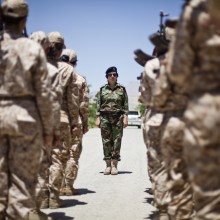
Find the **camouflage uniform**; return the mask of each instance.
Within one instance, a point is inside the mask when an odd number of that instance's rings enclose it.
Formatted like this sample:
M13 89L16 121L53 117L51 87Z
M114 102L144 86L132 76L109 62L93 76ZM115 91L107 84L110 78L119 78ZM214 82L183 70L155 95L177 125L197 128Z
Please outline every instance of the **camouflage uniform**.
M78 164L79 160L82 150L82 146L83 130L87 127L88 129L88 104L89 100L88 93L88 88L86 83L85 78L84 78L78 74L76 74L77 78L76 79L76 86L78 87L79 93L79 114L80 112L78 119L78 128L76 134L72 136L71 140L70 157L67 163L67 165L65 171L65 187L72 189L73 187L74 182L77 176L78 170Z
M27 38L22 38L16 39L21 35L17 34L13 34L9 31L4 34L4 38L1 42L1 53L0 100L0 174L1 178L0 189L0 218L3 220L6 212L9 219L24 219L25 216L35 205L34 197L35 193L35 188L37 181L37 175L40 163L40 151L42 144L42 133L45 135L52 135L52 107L48 92L44 80L47 76L46 58L43 50L39 45ZM9 0L4 3L4 11L9 6L11 13L15 5L24 2Z
M114 89L111 89L109 85L107 84L100 88L100 92L98 96L97 103L97 116L100 116L101 122L100 126L103 146L104 156L104 160L115 160L120 161L120 155L121 143L123 132L123 114L128 114L128 98L127 93L124 86L120 84L116 83Z
M142 102L145 106L149 106L145 112L143 122L143 135L144 139L147 149L148 172L150 179L152 183L152 187L154 198L154 205L158 208L160 212L166 212L168 203L170 200L169 192L166 186L167 182L167 173L165 169L165 164L162 157L161 146L161 135L162 129L161 125L163 120L164 115L162 111L155 109L152 105L153 92L155 84L156 76L157 78L158 73L154 73L154 70L158 70L160 67L160 61L157 57L147 62L145 66L139 90L141 94L139 98L140 102Z
M220 38L217 33L217 29L212 25L205 25L206 11L206 1L200 1L192 0L185 9L181 17L177 30L177 35L176 39L172 45L172 52L169 58L168 74L171 81L180 88L182 93L189 95L189 101L184 116L184 120L186 124L184 135L184 142L185 146L184 153L186 158L190 179L194 190L195 206L197 213L195 219L220 219L220 177L219 173L220 159L219 161L220 153L219 149L220 141L219 131L220 119L219 111L220 101L220 59L219 53L220 43ZM181 47L181 55L179 52Z
M58 70L55 66L50 64L51 63L47 63L48 73L48 75L46 79L46 83L50 89L50 94L52 98L53 114L53 134L55 139L58 139L60 136L60 106L62 95L62 89L59 84L58 75ZM40 172L39 170L38 179L38 183L36 191L37 203L37 209L41 208L45 206L48 207L49 201L49 187L48 189L49 181L49 168L51 160L50 158L51 156L51 147L49 146L42 146L41 163ZM29 38L39 43L46 51L49 45L49 41L45 33L41 31L37 32L34 32ZM43 202L44 204L41 203Z
M89 97L89 92L87 84L85 78L75 72L76 76L75 86L76 90L77 93L75 97L77 99L78 104L77 108L74 109L74 111L78 111L78 128L75 134L72 134L71 139L71 147L69 151L70 155L70 156L67 162L65 172L63 184L63 188L61 193L68 195L71 195L75 193L73 186L75 180L77 176L78 170L78 164L79 160L82 150L82 140L84 132L88 130L88 119ZM70 49L65 49L62 53L61 59L74 67L76 64L77 60L77 56L74 50ZM66 59L63 59L63 56L65 56Z
M178 88L177 88L171 84L167 77L165 66L163 65L160 69L160 74L156 81L153 94L153 104L156 109L160 111L164 112L164 118L161 127L162 133L161 142L160 140L163 161L165 162L165 167L168 174L167 182L167 186L170 194L170 200L168 204L168 213L171 219L191 219L194 214L194 205L192 197L193 195L192 190L188 176L187 168L186 163L183 157L183 152L184 148L183 141L184 127L185 125L182 119L183 112L186 106L187 101L187 97L181 94L178 94Z
M61 133L61 144L58 148L53 148L52 153L52 164L50 167L50 183L51 195L50 193L51 198L58 199L59 195L62 184L63 174L65 169L66 163L69 158L69 150L71 146L71 136L72 128L77 127L78 123L78 117L79 113L74 110L78 108L79 102L78 104L78 99L79 93L75 84L76 80L76 76L73 70L73 67L66 63L62 62L58 62L59 76L59 82L63 89L63 95L61 107L60 129Z
M219 23L220 21L220 16L219 12L220 8L220 1L216 0L208 0L210 1L206 1L206 3L208 7L208 11L211 16L212 19L213 17L215 21Z

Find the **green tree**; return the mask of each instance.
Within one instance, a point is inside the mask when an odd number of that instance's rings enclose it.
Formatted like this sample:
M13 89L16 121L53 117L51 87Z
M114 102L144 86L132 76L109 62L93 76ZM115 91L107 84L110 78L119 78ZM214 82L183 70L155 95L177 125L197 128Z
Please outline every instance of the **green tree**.
M137 107L137 109L140 113L141 117L143 115L146 107L144 107L146 106L140 103Z
M96 106L96 102L93 102L89 104L89 118L88 120L89 128L93 128L97 126L95 124L96 116L96 108L97 110Z
M97 108L96 104L97 98L98 93L94 96L96 97L94 97L90 95L90 99L89 110L89 118L88 120L89 128L93 128L97 126L95 124L96 116L96 112ZM89 88L91 88L91 85L89 85Z

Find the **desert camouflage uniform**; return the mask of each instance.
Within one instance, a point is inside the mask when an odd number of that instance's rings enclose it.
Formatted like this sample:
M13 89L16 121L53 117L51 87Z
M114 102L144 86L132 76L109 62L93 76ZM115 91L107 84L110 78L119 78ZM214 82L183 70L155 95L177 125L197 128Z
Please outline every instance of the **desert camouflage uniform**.
M58 77L57 78L58 73L58 69L54 66L49 63L47 63L48 72L48 76L46 80L47 85L50 90L51 88L50 93L52 97L53 117L53 133L55 138L59 138L61 133L60 130L60 106L62 95L62 90L59 84ZM37 199L37 207L41 207L42 206L42 202L49 204L49 168L51 164L51 147L49 146L44 146L42 147L41 160L41 164L38 176L38 184L36 189Z
M98 96L97 103L97 116L100 116L101 122L100 126L103 146L104 156L104 160L115 160L120 161L120 154L121 144L123 133L123 114L128 114L128 98L127 93L124 86L120 84L116 83L114 89L111 89L107 83L105 86L101 87L100 92Z
M56 140L60 137L60 105L62 97L62 89L60 85L59 86L58 73L58 69L53 65L48 62L47 63L48 74L45 80L45 84L46 83L50 93L52 99L53 115L53 135ZM51 159L50 160L51 154L51 146L42 146L41 160L41 164L40 169L38 175L38 183L36 189L37 210L43 206L48 207L49 201L49 170ZM44 50L47 50L49 45L49 41L47 36L44 32L40 31L31 34L29 38L37 42L42 46ZM41 204L44 203L46 204Z
M75 135L72 135L71 140L70 157L67 163L65 171L65 187L72 189L73 187L74 182L77 177L79 160L82 150L82 140L84 131L88 129L88 118L89 110L88 112L89 104L89 91L85 78L80 75L76 73L76 80L75 84L78 89L79 96L78 94L79 104L79 105L77 109L75 109L75 111L79 110L78 123L78 129Z
M76 76L73 70L73 67L66 63L62 62L58 62L57 65L58 65L59 75L58 74L59 83L63 90L63 94L61 106L60 128L61 134L61 146L52 149L52 157L51 155L52 164L50 167L49 183L50 191L50 198L58 200L60 191L62 184L63 175L67 160L69 159L69 151L71 144L71 129L78 125L78 113L74 110L78 108L78 98L77 98L79 94L77 89L75 85Z
M40 152L42 144L42 134L52 135L52 107L50 97L44 81L47 76L46 58L43 49L36 43L29 39L23 38L17 39L20 35L4 34L4 39L1 43L1 52L0 97L0 173L1 178L0 191L0 213L7 212L8 219L23 219L26 214L35 206L34 198L40 159Z
M220 58L219 54L220 48L220 39L215 26L211 25L207 26L205 21L206 15L206 1L192 0L186 8L183 13L177 29L177 35L176 39L172 45L172 51L168 68L169 79L180 88L183 93L189 95L189 101L184 116L184 120L186 124L184 135L185 153L189 174L193 188L195 197L195 206L197 213L195 219L205 219L207 220L220 219L220 177L219 173L220 161L220 153L219 149L220 143L220 137L219 132L220 126L220 116L219 112L220 102ZM178 51L181 50L181 55Z
M208 0L210 1L206 1L206 3L208 7L208 11L210 14L212 18L214 18L215 21L219 23L220 21L220 16L219 12L220 8L220 1L216 0Z
M153 94L153 104L156 109L164 112L164 118L162 124L162 136L160 141L163 160L165 163L165 167L168 174L167 185L170 195L170 200L168 204L168 213L171 220L180 219L192 219L194 212L194 205L192 197L193 195L191 185L189 180L188 175L186 164L183 155L184 147L183 143L184 127L185 125L182 119L183 112L185 109L187 101L187 97L181 94L178 94L178 88L172 85L168 79L166 72L165 66L163 64L160 69L160 74L156 81Z
M153 59L148 61L145 65L144 71L142 77L141 84L139 90L141 94L139 98L140 102L142 102L145 106L149 106L145 112L143 122L143 135L147 150L148 168L148 172L150 179L152 183L152 187L154 198L154 204L160 212L167 212L167 206L169 201L169 192L166 186L167 182L167 173L165 169L165 164L162 157L161 146L161 134L162 130L161 126L164 116L163 112L157 110L152 106L153 90L155 85L155 81L158 74L153 72L160 69L160 61L157 57Z

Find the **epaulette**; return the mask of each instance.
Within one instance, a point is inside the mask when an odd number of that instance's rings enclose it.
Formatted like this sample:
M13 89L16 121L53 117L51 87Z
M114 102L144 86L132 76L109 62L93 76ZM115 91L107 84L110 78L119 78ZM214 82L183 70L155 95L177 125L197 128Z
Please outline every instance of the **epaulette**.
M122 87L125 88L125 86L121 84L117 83L119 87L120 86Z

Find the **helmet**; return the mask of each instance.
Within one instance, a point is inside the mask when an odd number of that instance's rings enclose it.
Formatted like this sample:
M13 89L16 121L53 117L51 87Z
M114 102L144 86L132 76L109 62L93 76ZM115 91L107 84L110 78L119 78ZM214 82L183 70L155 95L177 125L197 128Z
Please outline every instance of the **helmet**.
M67 58L68 56L68 61L65 59L64 61L72 63L75 63L77 60L77 55L75 51L71 49L66 49L62 51L62 53L61 57L66 57Z
M25 0L6 0L2 3L1 8L2 6L2 12L3 16L18 18L22 17L26 17L28 14L28 5Z
M43 31L39 31L37 32L33 32L29 38L35 41L36 42L38 42L45 50L49 45L50 44L47 36Z
M62 35L58 32L52 32L48 33L48 39L50 43L56 43L64 45L63 46L63 48L65 48L64 39Z

